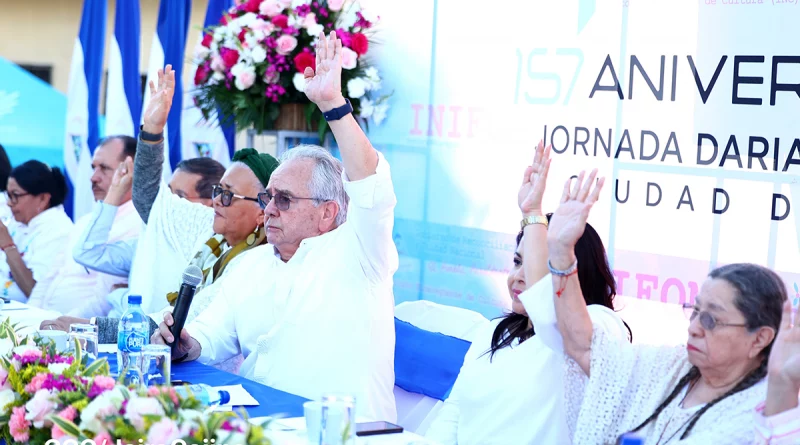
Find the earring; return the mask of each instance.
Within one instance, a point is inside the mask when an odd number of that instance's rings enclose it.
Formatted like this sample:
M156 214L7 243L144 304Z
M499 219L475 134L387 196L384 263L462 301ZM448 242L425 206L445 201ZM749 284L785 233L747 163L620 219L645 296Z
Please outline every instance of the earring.
M246 243L248 246L252 246L255 242L256 240L259 227L257 225L254 231L255 232L250 233L246 239Z

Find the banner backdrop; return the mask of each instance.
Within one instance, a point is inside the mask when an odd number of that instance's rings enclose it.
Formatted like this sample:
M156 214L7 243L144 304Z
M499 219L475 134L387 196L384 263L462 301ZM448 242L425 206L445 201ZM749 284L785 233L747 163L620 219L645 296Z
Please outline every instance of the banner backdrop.
M584 169L599 168L607 183L589 221L604 239L621 295L671 304L692 302L709 270L722 264L748 261L772 267L786 280L792 296L800 299L800 135L797 129L800 104L800 50L792 36L800 15L797 0L677 0L666 2L615 0L515 1L500 8L465 4L457 0L378 2L382 25L378 60L387 85L394 89L388 121L371 129L370 137L391 162L398 200L395 240L403 260L394 281L396 301L423 299L470 308L494 318L510 304L505 280L511 264L520 217L515 195L538 140L553 144L554 155L544 207L555 210L565 180Z

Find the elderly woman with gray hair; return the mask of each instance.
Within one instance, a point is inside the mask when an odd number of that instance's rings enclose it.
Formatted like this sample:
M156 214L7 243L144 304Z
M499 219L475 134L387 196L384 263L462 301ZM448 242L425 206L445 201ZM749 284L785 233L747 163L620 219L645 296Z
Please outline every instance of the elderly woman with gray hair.
M784 283L773 271L753 264L732 264L713 270L701 289L690 317L689 338L686 347L634 345L594 329L578 281L574 247L584 230L591 206L598 198L604 179L595 183L596 169L584 184L583 172L572 187L569 180L565 187L560 206L552 218L547 235L550 274L520 296L538 331L554 331L568 357L565 380L567 419L576 444L613 444L626 433L643 436L646 445L683 444L743 444L756 443L798 443L797 393L800 388L800 328L792 327L792 313Z

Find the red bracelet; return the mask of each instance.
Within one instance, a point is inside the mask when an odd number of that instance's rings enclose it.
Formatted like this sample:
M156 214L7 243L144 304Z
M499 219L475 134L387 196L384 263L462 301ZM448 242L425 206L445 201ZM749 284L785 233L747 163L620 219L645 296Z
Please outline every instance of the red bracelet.
M559 285L560 289L555 292L557 297L560 298L565 290L566 288L567 283L570 276L577 274L577 267L576 269L570 272L566 275L562 276L559 277Z
M4 252L8 249L14 247L12 248L16 248L16 246L14 242L11 242L11 243L1 247L0 250L2 250Z

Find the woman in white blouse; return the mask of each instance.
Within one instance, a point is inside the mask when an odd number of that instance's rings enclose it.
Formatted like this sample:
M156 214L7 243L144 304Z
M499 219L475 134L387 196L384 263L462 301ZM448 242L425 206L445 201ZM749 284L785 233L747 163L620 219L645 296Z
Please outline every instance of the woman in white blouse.
M48 283L57 272L52 265L60 263L60 258L66 253L67 247L64 241L72 229L73 223L64 211L63 204L67 190L65 178L58 168L52 168L38 161L31 160L13 168L9 176L6 192L6 198L14 218L7 225L0 220L0 247L4 258L0 259L0 279L2 279L2 297L22 302L26 301L36 283Z
M689 328L689 340L685 347L631 345L594 326L583 297L579 279L581 259L577 255L576 244L582 235L591 206L597 199L604 180L595 183L596 169L584 184L582 172L573 187L565 186L561 205L553 216L548 235L550 277L545 277L522 298L528 311L557 314L557 324L535 324L545 330L561 332L564 349L571 359L565 378L568 421L574 432L573 442L581 444L614 444L623 433L634 432L644 436L646 444L748 444L754 441L757 422L763 423L762 412L756 410L766 396L768 359L781 320L782 306L787 298L786 286L775 273L763 267L750 264L731 264L712 271L697 296ZM786 355L785 341L781 341L777 350ZM770 408L766 415L777 414L779 409ZM785 359L779 357L774 364L777 368Z
M519 195L519 204L525 218L523 231L517 236L517 248L507 282L513 312L489 323L476 333L454 387L426 436L445 445L494 444L561 444L570 443L563 407L563 379L564 355L547 347L549 339L543 338L518 297L527 288L526 283L536 282L547 273L547 253L545 240L548 218L541 213L541 200L546 179L546 168L549 164L549 151L540 144L537 148L534 164L528 168ZM599 326L626 342L630 333L621 320L613 311L613 301L616 291L615 281L607 261L602 241L594 229L588 227L574 249L581 260L581 284L588 305ZM535 249L522 249L520 242L523 237L538 242Z

